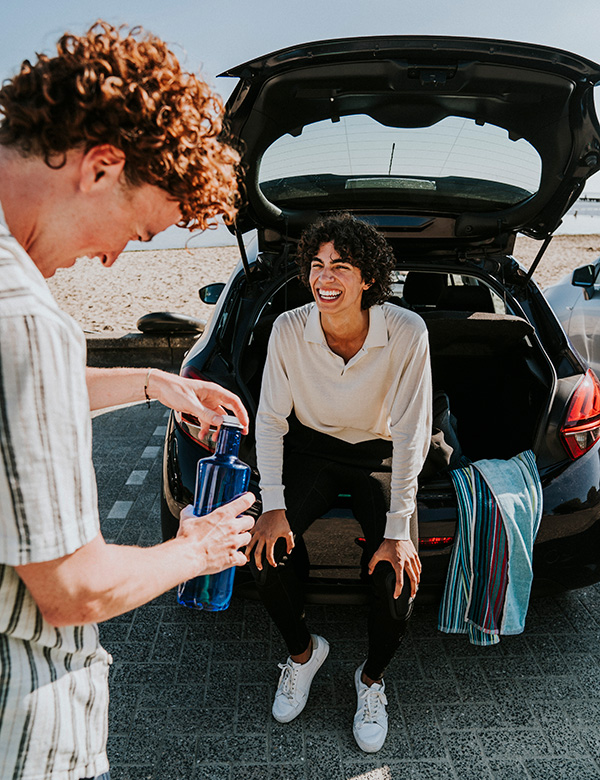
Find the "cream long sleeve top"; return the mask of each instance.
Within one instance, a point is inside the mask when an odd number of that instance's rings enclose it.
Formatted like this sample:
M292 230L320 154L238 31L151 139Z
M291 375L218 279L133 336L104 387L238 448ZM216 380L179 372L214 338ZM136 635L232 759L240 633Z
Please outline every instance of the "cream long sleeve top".
M415 508L417 480L430 445L432 399L428 336L424 321L414 313L389 303L369 308L369 330L362 348L347 362L328 347L322 328L318 309L313 302L284 313L275 321L269 343L256 422L256 443L263 511L286 508L282 481L283 439L288 429L287 419L293 410L303 425L351 443L379 438L392 441L393 445L390 506L385 531L386 539L409 540L409 520Z

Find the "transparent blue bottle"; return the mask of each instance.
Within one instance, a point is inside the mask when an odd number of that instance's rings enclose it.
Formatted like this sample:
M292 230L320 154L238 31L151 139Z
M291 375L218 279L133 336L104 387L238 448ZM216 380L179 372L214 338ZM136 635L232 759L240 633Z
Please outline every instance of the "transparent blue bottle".
M241 495L247 490L251 469L238 458L242 427L235 416L225 416L219 432L215 452L213 456L199 460L198 467L193 511L196 516L203 516ZM221 611L228 608L231 598L236 566L219 573L199 576L179 585L177 596L178 603L191 608L212 611Z

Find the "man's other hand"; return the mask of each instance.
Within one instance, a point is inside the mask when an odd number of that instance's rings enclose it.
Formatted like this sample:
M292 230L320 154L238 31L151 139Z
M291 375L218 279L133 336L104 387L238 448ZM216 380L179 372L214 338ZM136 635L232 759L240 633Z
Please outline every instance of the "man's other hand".
M243 513L251 507L255 500L254 494L248 492L208 514L201 517L194 516L192 505L183 508L180 517L180 523L177 539L184 539L195 547L199 569L195 576L217 573L233 566L240 566L246 564L246 555L239 549L247 546L251 540L250 530L254 524L254 519Z
M230 410L243 426L243 433L247 433L249 420L247 411L237 395L215 383L182 377L156 369L152 369L148 378L148 394L150 398L156 398L164 405L177 411L195 416L200 422L200 434L202 438L208 435L210 426L220 428L225 414ZM213 434L215 441L217 433Z

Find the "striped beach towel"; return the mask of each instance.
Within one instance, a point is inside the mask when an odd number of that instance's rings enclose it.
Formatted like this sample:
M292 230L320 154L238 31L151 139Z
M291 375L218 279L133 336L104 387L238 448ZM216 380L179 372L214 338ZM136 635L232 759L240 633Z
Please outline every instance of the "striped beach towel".
M468 633L471 643L479 645L498 644L500 634L515 634L523 631L528 605L532 579L532 550L542 513L542 491L533 453L527 451L507 461L486 460L449 472L459 500L457 530L439 615L438 629L447 633Z

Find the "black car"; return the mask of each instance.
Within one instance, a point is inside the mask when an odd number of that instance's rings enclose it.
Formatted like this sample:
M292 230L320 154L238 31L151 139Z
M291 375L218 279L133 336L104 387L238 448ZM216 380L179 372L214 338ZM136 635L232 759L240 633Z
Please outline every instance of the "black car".
M446 417L453 420L463 457L507 459L530 447L535 453L543 488L544 510L534 554L535 583L574 587L597 579L600 525L600 383L573 347L531 276L562 217L581 192L587 178L600 169L600 129L593 104L593 85L600 80L600 66L571 53L537 45L467 38L392 36L321 41L281 50L233 68L222 75L240 79L227 105L229 127L244 149L246 204L235 227L242 261L227 283L202 288L201 299L217 304L206 330L182 363L181 374L215 381L239 394L254 418L270 330L278 314L311 300L310 292L298 282L294 253L301 230L321 215L343 209L376 226L392 245L397 259L393 302L422 314L429 330L434 386ZM359 531L340 495L340 509L315 524L305 538L309 601L361 600ZM457 502L447 471L431 468L421 475L418 496L423 591L440 592L456 530ZM172 414L166 435L162 522L165 539L175 534L180 509L192 500L197 460L210 450L193 418ZM528 272L512 254L518 232L540 240L540 252ZM253 430L243 443L241 457L255 465ZM238 591L253 594L248 572L238 571Z

